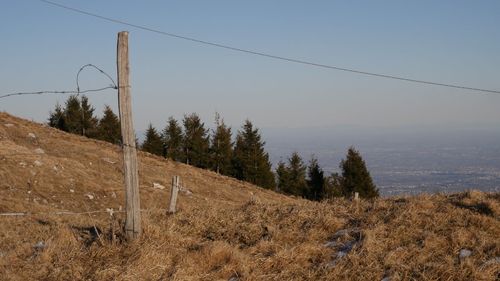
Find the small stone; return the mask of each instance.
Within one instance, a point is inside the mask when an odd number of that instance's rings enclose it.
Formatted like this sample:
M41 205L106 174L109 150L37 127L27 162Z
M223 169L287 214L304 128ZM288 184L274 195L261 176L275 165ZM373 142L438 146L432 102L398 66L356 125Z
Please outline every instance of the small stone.
M26 167L27 165L27 163L23 161L18 164L22 167Z
M337 252L337 256L336 254L337 259L340 259L346 256L347 254L348 253L344 251L341 251Z
M88 194L84 195L88 197L88 199L93 200L94 198L94 196L90 194Z
M45 153L43 149L39 148L38 148L34 150L36 152L34 153L40 154L44 154Z
M89 165L92 166L92 162L89 162Z
M28 137L34 139L36 139L36 135L33 133L28 133Z
M181 192L188 196L191 196L193 194L191 190L190 192L190 190L185 188L181 188L180 191Z
M471 250L467 249L461 249L459 253L459 258L462 259L466 258L470 256L471 256L472 252Z
M46 246L44 242L42 241L40 241L33 246L35 249L36 250L43 250Z
M323 245L325 246L323 247L328 247L332 248L337 246L337 242L333 241L329 241Z
M27 191L28 194L31 194L31 191Z
M110 164L114 164L117 162L112 160L113 159L107 158L100 158L105 162L106 162Z
M162 185L158 183L153 183L153 188L157 189L161 189L161 190L165 189L165 186Z

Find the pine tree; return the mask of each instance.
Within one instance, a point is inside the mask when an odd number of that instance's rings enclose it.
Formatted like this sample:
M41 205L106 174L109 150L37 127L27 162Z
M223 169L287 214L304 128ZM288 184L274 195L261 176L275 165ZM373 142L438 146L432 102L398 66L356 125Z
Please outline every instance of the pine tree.
M96 138L102 140L115 144L121 143L121 131L120 122L117 116L107 104L103 112L103 117L99 121L97 127L97 131Z
M308 169L308 178L307 182L308 186L308 193L307 197L312 200L319 201L323 199L325 195L325 180L324 173L319 164L317 159L313 156L309 164Z
M285 186L283 186L282 191L285 193L298 196L307 196L308 192L308 188L306 180L306 167L297 152L294 152L288 160L288 164L286 167L286 173L288 180Z
M145 133L146 137L141 147L142 150L147 152L161 156L162 156L163 152L163 143L162 139L160 135L152 125L151 123L150 123Z
M49 115L48 126L56 128L60 130L67 131L67 127L66 126L64 110L62 108L59 103L57 103L53 112L50 112Z
M168 119L167 125L164 129L162 135L165 146L165 151L164 156L171 159L175 161L183 161L183 140L182 129L179 125L177 120L172 117Z
M184 159L186 163L200 168L207 168L209 160L209 140L208 131L204 127L204 123L202 123L199 117L195 112L189 115L185 115L183 120L184 130L183 151L184 149Z
M277 183L277 191L280 192L284 192L289 184L290 181L289 176L288 170L284 162L280 160L278 164L276 169Z
M81 104L79 100L77 95L71 95L67 100L65 104L65 108L64 113L65 118L64 118L66 126L68 132L75 134L82 134L82 125L81 127L82 113Z
M258 129L253 127L253 124L247 119L241 129L238 133L234 150L233 163L233 176L241 180L244 180L263 187L273 189L276 184L271 168L271 164L269 160L269 156L264 149L265 142L262 141Z
M344 196L351 196L354 192L358 192L360 197L369 198L378 197L379 195L378 189L376 187L373 182L369 172L366 167L366 165L359 152L352 147L350 147L347 154L346 159L342 160L340 167L342 171L341 184L341 189Z
M81 110L82 114L81 119L81 126L82 130L81 134L88 137L95 138L97 137L97 129L98 119L94 116L94 112L95 110L89 102L87 97L82 95L81 100Z
M221 174L226 175L230 175L232 166L231 161L233 153L233 144L231 140L231 128L227 127L224 122L220 117L218 113L216 113L216 128L214 132L212 137L210 149L211 161L211 169Z

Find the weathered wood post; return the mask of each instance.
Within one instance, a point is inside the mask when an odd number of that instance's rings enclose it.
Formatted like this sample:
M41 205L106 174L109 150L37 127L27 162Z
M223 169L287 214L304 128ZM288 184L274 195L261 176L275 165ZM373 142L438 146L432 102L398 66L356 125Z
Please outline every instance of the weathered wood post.
M135 140L135 133L133 127L129 76L128 35L127 31L118 32L117 49L117 63L118 85L119 116L120 118L123 149L123 160L124 182L126 193L126 200L125 204L126 208L125 234L127 239L132 240L139 237L141 233L140 200L139 195L138 169L137 160L137 156Z
M179 183L179 176L174 176L172 179L171 193L169 206L168 213L173 214L176 212L176 205L179 188L180 184Z

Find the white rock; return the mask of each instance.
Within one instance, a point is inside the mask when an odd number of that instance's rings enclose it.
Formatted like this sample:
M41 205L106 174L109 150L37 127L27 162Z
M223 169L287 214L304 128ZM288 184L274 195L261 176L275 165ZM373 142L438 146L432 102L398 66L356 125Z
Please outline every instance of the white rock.
M53 170L56 172L57 172L60 170L56 167L58 166L53 166Z
M34 153L40 154L44 154L45 153L43 149L39 148L38 148L34 150L36 152Z
M165 189L165 186L161 185L162 184L156 183L154 181L153 186L153 188L157 189L161 189L161 190Z
M181 192L188 196L191 196L192 194L193 193L189 190L184 188L180 190Z
M33 163L34 165L39 167L43 165L44 164L40 161L39 160L35 160Z
M42 241L40 241L33 246L36 250L43 250L46 246L44 242Z
M28 137L31 138L36 139L36 135L33 133L28 133Z
M84 195L86 196L91 200L95 199L94 198L94 196L90 194L89 194Z
M31 191L27 191L28 194L31 194Z
M89 165L92 166L92 162L89 162Z
M461 249L459 253L459 258L462 259L466 258L470 256L471 256L472 252L471 250L467 249Z

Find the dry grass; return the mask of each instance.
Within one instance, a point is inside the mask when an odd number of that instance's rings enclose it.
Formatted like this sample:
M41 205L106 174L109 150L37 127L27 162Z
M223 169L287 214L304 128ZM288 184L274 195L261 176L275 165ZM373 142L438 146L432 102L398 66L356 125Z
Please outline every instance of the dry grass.
M498 280L500 276L500 195L472 191L459 194L389 198L360 202L359 206L343 199L322 203L318 203L287 197L232 179L142 153L140 157L141 201L144 234L140 240L132 243L121 243L118 238L113 242L110 238L111 224L117 225L123 214L119 213L113 222L106 213L74 216L49 214L55 211L87 211L111 208L118 210L124 201L121 182L120 150L116 146L71 135L0 112L0 212L14 212L29 211L38 214L16 217L0 216L0 279L5 280L381 280L385 277L395 280ZM168 185L173 174L179 175L192 194L180 193L179 212L174 215L165 215L169 190L152 189L152 182ZM459 259L459 251L467 248L473 252L469 257ZM32 154L38 148L44 149L44 154ZM33 247L43 241L43 247ZM33 132L37 138L28 137Z

